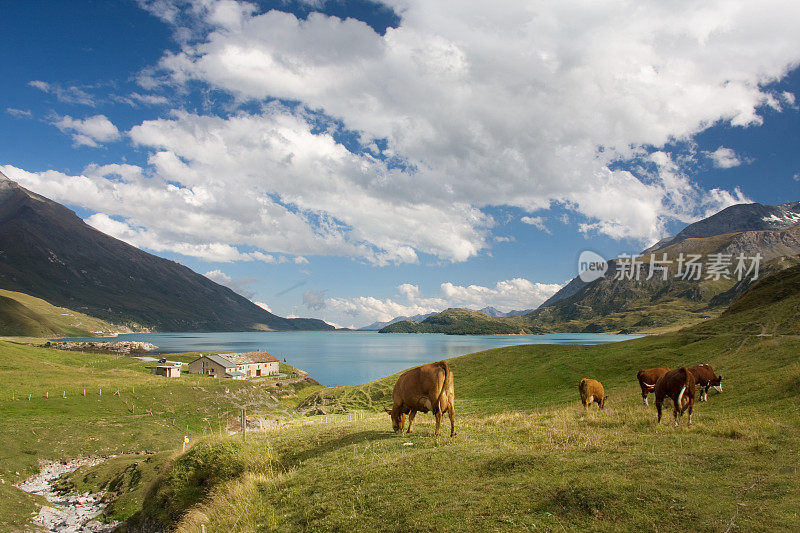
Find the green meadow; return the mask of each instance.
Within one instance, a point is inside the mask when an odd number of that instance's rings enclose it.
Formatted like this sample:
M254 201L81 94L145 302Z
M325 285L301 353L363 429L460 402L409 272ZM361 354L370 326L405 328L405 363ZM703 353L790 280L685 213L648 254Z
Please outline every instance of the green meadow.
M8 530L22 526L35 509L35 501L9 485L35 471L38 459L71 458L81 454L119 454L101 465L80 469L60 481L64 490L105 491L110 504L105 519L126 519L132 532L155 525L171 531L242 531L643 531L794 531L800 520L800 474L796 459L800 443L800 341L795 328L800 315L799 268L753 288L720 318L687 330L601 346L534 345L489 350L449 360L455 377L457 436L433 438L433 416L419 414L413 435L395 436L385 413L397 375L353 387L306 386L274 403L275 390L262 383L220 381L191 375L172 380L151 376L141 361L118 356L61 352L0 341L2 397L0 513ZM671 406L659 425L653 405L643 406L635 376L638 369L662 365L676 366L709 363L723 376L724 393L710 392L708 402L696 403L693 426L672 426ZM242 436L227 434L243 403L253 412L285 417L285 427ZM583 376L601 380L609 397L604 410L583 411L576 386ZM325 405L344 414L303 418L292 406ZM192 446L183 454L179 445L188 428ZM364 409L366 418L351 416Z
M184 455L176 457L148 493L137 519L155 519L179 531L197 531L202 523L212 530L251 531L341 530L438 531L533 530L649 531L762 531L793 530L800 519L800 478L795 456L800 442L800 387L799 340L793 337L749 338L733 334L708 337L676 334L596 347L524 346L494 350L451 359L457 394L457 437L433 437L433 416L418 415L413 436L394 436L387 415L374 412L364 421L307 425L261 434L242 442L240 438L216 437L202 441ZM677 365L708 361L724 376L724 394L710 393L708 403L697 403L693 426L673 427L669 407L666 420L656 425L655 407L642 405L635 374L639 368L659 364ZM324 391L354 409L377 409L387 404L393 377L365 385ZM578 400L577 383L585 375L602 380L610 397L605 409L585 413Z
M276 394L269 382L223 381L195 375L185 375L174 380L152 375L147 367L155 363L118 355L61 351L5 340L0 340L0 529L14 530L25 524L37 507L36 499L19 491L12 484L37 472L39 460L67 460L82 455L105 455L180 450L184 436L189 436L192 443L206 435L227 434L229 423L236 420L241 406L247 406L250 413L269 416L277 410L286 411L285 405L273 402L269 396ZM198 357L199 353L169 355L170 360L190 361ZM287 395L280 398L282 403L296 401L296 396ZM44 342L40 339L18 339L25 342Z

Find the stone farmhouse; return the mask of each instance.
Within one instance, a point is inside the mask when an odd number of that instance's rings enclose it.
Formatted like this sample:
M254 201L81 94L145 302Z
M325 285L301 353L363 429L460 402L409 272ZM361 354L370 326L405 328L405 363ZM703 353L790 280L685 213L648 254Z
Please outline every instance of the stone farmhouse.
M187 368L188 372L202 374L218 378L241 379L279 374L279 360L265 351L253 352L205 355L188 364Z

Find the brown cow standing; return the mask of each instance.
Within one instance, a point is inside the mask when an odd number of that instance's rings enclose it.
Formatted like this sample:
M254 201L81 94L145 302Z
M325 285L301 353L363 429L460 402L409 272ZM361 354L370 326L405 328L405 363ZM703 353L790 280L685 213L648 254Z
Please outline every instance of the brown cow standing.
M432 411L435 416L436 424L435 436L439 436L442 413L448 412L451 425L451 437L455 435L454 424L454 379L453 374L447 362L441 361L414 368L403 373L398 380L393 391L393 408L385 410L391 417L394 431L398 434L402 433L406 415L408 415L408 428L407 433L411 433L414 417L418 411L425 413Z
M700 401L707 401L708 393L709 388L714 387L718 392L722 393L722 376L716 376L712 367L707 364L703 364L689 368L696 380L697 387L703 389L701 394Z
M655 386L655 402L658 414L658 422L660 422L662 415L662 405L665 398L669 397L673 400L675 425L678 426L678 416L683 414L688 408L688 425L691 425L691 419L695 397L696 382L694 376L690 370L685 367L682 367L668 372L662 377L658 381Z
M598 404L599 408L603 409L605 401L607 397L604 392L604 388L600 382L596 380L588 378L583 378L578 385L582 403L587 411L593 402Z
M654 391L656 382L671 369L668 367L656 367L658 368L642 369L636 374L640 385L642 398L645 405L649 405L648 400L648 394Z

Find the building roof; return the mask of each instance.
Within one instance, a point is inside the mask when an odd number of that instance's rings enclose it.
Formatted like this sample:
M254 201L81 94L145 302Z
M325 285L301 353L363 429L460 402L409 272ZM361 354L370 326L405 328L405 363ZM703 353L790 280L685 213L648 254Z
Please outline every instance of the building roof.
M243 356L253 363L261 363L278 362L278 359L273 356L267 352L263 351L257 351L255 352L248 352L236 354L229 354L232 355Z
M258 363L263 363L278 362L278 359L266 352L261 351L255 352L231 353L207 355L203 356L220 365L226 368L233 368L238 365L242 365Z
M217 354L215 355L209 355L205 356L210 360L226 368L235 368L236 364L228 359L227 356Z
M244 373L236 371L227 371L226 374L226 376L235 377L244 377L245 375Z

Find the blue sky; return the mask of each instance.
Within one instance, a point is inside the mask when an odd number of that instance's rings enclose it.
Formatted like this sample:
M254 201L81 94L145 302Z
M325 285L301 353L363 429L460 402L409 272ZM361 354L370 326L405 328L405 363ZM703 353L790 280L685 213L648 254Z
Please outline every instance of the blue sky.
M0 170L26 187L68 205L95 227L158 255L179 261L284 316L314 316L347 327L455 306L522 309L535 307L575 274L577 255L588 248L608 257L639 250L658 238L736 202L783 203L800 199L800 125L798 118L800 38L795 30L800 14L794 2L772 1L756 6L731 0L663 7L657 2L592 2L565 1L553 6L521 2L257 2L226 0L133 0L114 2L4 2L1 49L5 75L0 123Z

